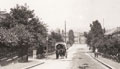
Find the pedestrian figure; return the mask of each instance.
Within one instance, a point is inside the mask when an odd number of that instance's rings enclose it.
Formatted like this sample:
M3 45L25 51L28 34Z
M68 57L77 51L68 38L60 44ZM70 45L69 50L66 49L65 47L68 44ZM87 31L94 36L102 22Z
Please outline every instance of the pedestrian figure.
M95 53L94 51L95 57L99 58L98 57L98 50L99 49L95 48Z

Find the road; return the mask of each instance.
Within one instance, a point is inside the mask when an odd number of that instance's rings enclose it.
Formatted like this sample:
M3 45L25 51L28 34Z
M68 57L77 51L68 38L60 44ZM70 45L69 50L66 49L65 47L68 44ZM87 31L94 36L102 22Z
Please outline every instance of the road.
M91 57L89 55L88 53L87 55L88 49L87 45L83 44L74 44L73 46L69 48L68 53L68 58L62 59L55 59L55 54L47 57L47 59L43 59L43 60L45 63L41 65L31 68L32 69L84 69L84 67L87 67L85 69L107 69L107 68L95 60Z

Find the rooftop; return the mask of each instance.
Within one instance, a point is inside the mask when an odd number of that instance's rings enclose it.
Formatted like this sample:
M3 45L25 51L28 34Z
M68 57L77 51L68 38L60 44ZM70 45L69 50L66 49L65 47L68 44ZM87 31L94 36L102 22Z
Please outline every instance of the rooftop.
M117 28L110 29L106 31L105 35L111 35L115 33L120 32L120 27L115 27Z

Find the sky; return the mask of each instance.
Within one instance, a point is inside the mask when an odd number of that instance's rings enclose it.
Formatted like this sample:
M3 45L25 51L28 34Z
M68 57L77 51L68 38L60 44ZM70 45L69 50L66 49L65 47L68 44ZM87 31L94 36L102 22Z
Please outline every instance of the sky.
M64 29L64 26L66 20L67 31L70 31L68 30L73 29L74 31L85 32L83 31L87 31L91 28L89 27L90 23L91 23L96 20L99 20L100 24L101 22L102 27L105 27L107 29L115 28L120 26L120 0L0 0L0 10L5 10L9 12L10 10L10 8L12 8L16 6L16 4L23 5L26 3L28 3L27 4L31 10L35 10L34 13L43 21L47 24L49 30L54 30L60 28L60 29Z

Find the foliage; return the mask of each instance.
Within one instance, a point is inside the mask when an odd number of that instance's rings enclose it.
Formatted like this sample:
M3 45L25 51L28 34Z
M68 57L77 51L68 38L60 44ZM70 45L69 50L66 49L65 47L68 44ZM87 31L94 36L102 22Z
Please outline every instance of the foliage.
M11 30L7 30L2 28L0 28L0 43L6 46L16 46L18 43L18 38L14 32L11 32Z
M55 39L56 42L62 42L63 40L62 35L59 33L53 31L51 32L51 36L54 40Z
M88 34L87 32L86 34L86 31L84 34L87 39L86 43L91 47L93 48L93 52L95 47L99 49L97 50L101 53L104 53L102 55L105 57L115 60L120 62L120 42L118 41L120 41L118 36L116 36L112 37L114 36L104 35L104 32L106 31L102 30L100 23L98 21L94 21L93 24L90 25L91 29Z
M73 30L69 30L68 37L68 42L71 46L74 42L74 38L75 38Z
M19 56L22 57L26 55L27 55L28 51L28 48L32 47L33 48L37 48L42 51L43 51L43 48L41 47L46 46L47 29L46 25L36 17L35 18L34 11L29 9L27 5L23 6L16 5L16 7L12 8L11 7L10 13L7 14L5 19L3 19L0 23L0 34L1 38L0 39L0 43L2 43L6 45L7 46L11 46L9 47L16 46L18 49L19 47ZM40 48L42 49L39 49Z
M90 25L92 34L93 34L93 37L103 37L103 30L101 26L101 25L97 19L96 21L92 21L94 22Z
M16 22L21 24L28 25L29 24L29 20L33 18L34 16L34 12L33 14L34 11L29 9L27 5L23 6L16 5L16 7L15 8L11 8L10 14Z
M16 26L10 29L12 33L13 31L18 39L18 43L19 41L20 45L24 45L27 46L31 44L33 41L33 37L32 39L33 35L29 32L27 31L29 30L26 30L24 25L16 25ZM19 47L19 44L18 45ZM27 45L25 45L25 44L26 44Z
M48 52L54 52L55 50L55 45L56 41L55 40L52 36L52 34L48 35Z
M99 40L101 39L102 40L104 35L103 30L101 26L101 25L98 20L94 21L93 21L92 25L91 23L90 26L91 29L88 34L86 32L85 35L87 39L86 43L90 46L93 47L98 47L99 43L101 43Z

